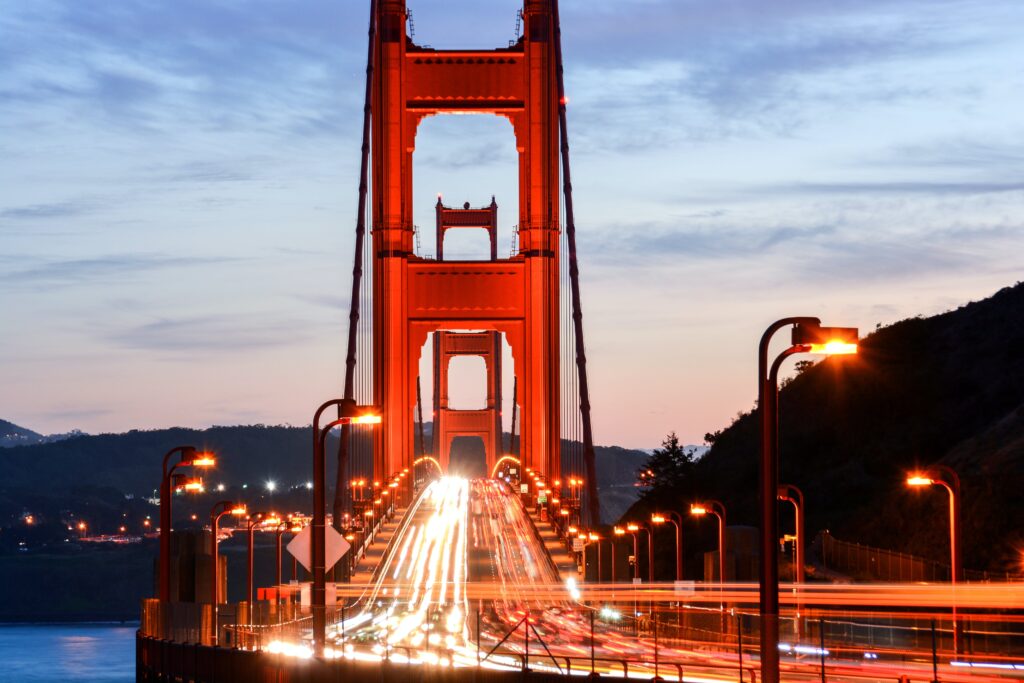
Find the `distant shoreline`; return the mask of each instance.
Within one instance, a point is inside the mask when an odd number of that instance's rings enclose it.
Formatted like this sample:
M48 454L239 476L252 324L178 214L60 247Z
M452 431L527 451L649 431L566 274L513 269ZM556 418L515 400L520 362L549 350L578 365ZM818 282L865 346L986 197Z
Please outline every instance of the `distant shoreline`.
M140 620L136 617L121 619L79 619L47 620L43 621L26 619L24 620L0 620L0 628L4 627L21 626L84 626L88 625L97 626L139 626Z

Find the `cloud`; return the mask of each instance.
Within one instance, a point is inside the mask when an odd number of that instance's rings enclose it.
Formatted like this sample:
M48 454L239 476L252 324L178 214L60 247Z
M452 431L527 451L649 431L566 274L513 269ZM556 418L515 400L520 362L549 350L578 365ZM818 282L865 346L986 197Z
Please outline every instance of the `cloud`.
M842 195L855 194L878 195L976 195L1024 191L1024 180L1007 182L993 181L894 181L879 182L791 183L748 187L736 190L746 196L777 197L783 194L792 195Z
M0 211L0 218L20 220L26 220L56 218L65 218L79 215L89 212L92 208L91 204L84 202L75 202L67 201L19 206L13 207Z
M247 317L218 315L171 318L163 318L108 334L107 338L114 343L126 348L144 350L179 352L185 354L201 352L233 352L294 345L308 340L314 336L316 326L294 320L287 320L277 316L270 318L251 316Z
M201 160L190 161L178 164L152 168L156 181L175 183L189 182L204 183L238 182L251 180L255 177L249 169L259 167L261 160L255 159L244 160L239 159L232 162Z
M0 282L16 285L28 285L50 287L68 286L91 282L117 280L140 273L160 269L199 266L213 264L221 264L239 259L231 257L192 257L137 253L133 254L118 254L89 258L45 261L29 267L0 274Z

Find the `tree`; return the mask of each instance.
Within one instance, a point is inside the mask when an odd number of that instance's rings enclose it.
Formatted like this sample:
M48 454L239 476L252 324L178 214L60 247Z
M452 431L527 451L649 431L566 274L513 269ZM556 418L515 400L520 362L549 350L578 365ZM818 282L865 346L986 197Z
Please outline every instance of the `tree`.
M689 476L693 469L694 461L694 455L692 450L687 450L681 445L675 432L671 432L662 442L662 447L654 451L637 473L637 485L645 487L647 491L645 495L678 488Z

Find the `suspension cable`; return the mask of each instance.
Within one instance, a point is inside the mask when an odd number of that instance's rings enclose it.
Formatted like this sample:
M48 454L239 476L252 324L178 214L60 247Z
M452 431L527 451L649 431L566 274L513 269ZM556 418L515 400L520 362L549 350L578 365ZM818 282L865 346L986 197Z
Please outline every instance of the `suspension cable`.
M586 364L579 282L579 274L576 244L567 125L566 104L559 9L558 0L551 0L555 40L555 57L557 84L559 124L561 143L560 147L563 173L563 192L566 210L566 233L569 249L569 268L572 297L574 331L579 384L580 410L582 419L584 456L586 471L587 510L590 524L600 524L600 506L597 493L596 468L589 397L589 387Z
M366 218L370 140L372 82L374 63L374 42L376 27L376 13L377 0L371 0L369 21L360 170L359 197L358 202L352 288L350 299L350 309L343 398L354 399L356 355L360 314L360 299L363 269L363 258ZM339 444L334 505L334 527L340 528L348 490L346 475L349 457L349 445L352 427L344 424ZM342 409L339 405L339 418Z

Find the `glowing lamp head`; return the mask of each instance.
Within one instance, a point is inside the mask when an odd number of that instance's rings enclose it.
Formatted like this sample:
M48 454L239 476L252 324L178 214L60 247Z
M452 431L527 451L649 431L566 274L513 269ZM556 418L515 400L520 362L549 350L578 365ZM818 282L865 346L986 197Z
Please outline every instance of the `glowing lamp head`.
M801 324L793 326L792 339L793 344L807 347L806 352L829 355L851 355L857 353L859 336L857 328L829 327L824 327L814 324Z
M852 355L857 353L859 346L855 343L851 343L834 340L823 343L810 344L809 353L829 355Z
M568 509L567 509L562 508L559 512L560 515L565 517L569 516L570 512Z
M616 526L613 530L614 535L619 536L625 535L626 531L620 527Z
M915 487L928 486L933 484L934 480L929 477L917 474L908 477L905 483L909 486Z
M666 522L666 518L663 515L655 513L657 514L652 514L651 518L651 522L655 524L662 524Z
M634 523L630 523L626 525L626 530L630 532L635 532L639 530L640 526Z
M183 491L196 493L203 491L203 483L201 478L188 478L180 485L179 489Z
M188 464L194 467L208 468L216 465L216 459L211 452L197 452Z
M569 527L568 528L568 533L571 534L576 534L578 530L576 526L571 526Z
M709 510L705 505L701 504L693 504L690 508L690 513L693 515L700 516L708 514Z
M588 538L590 541L595 542L601 540L601 536L595 533L589 533Z
M373 425L382 423L382 416L375 414L364 414L351 418L351 424L364 425Z
M230 509L230 514L239 517L245 516L247 513L247 507L243 504L238 504Z

